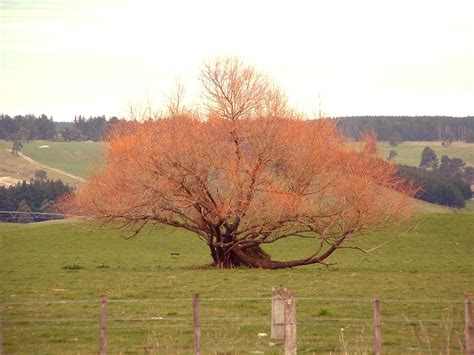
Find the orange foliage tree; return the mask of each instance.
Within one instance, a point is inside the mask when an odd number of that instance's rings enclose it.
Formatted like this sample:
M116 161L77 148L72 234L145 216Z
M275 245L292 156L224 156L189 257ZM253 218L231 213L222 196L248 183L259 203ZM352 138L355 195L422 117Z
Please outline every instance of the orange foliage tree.
M106 222L120 222L120 228L131 228L134 236L147 224L163 224L191 231L209 247L213 266L223 268L242 266L274 269L322 263L335 251L344 248L359 248L352 242L354 238L370 230L406 219L410 215L407 198L411 193L404 182L395 175L395 166L376 157L372 148L355 152L337 132L334 122L326 119L304 120L288 107L285 96L262 75L234 58L217 61L204 67L201 73L206 111L199 116L196 112L173 115L143 122L130 122L116 129L109 137L105 168L95 173L63 206L70 212ZM285 238L304 238L311 241L312 248L303 251L300 259L279 261L272 259L262 246Z

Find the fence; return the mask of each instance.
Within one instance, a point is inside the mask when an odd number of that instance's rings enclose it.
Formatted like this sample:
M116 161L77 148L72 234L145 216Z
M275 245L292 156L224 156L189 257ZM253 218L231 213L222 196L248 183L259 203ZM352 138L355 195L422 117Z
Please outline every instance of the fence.
M340 351L344 353L354 351L380 354L382 350L396 352L409 351L474 353L474 334L471 295L466 295L464 300L395 300L376 297L372 300L366 299L308 297L299 297L282 289L275 289L270 297L201 298L197 293L192 298L160 299L109 299L104 295L97 301L85 301L4 302L0 322L0 355L5 347L5 352L39 352L90 351L95 339L99 353L127 351L192 352L198 354L222 348L235 352L243 351L261 353L270 347L272 351L295 355L298 349L309 352L325 352ZM405 319L397 317L390 305L409 305L411 309L424 308L431 304L443 309L448 304L459 306L464 319ZM342 317L336 310L333 317L321 307L318 314L311 314L311 309L326 303L352 309L361 304L366 313L372 304L372 317ZM363 335L363 344L359 343L356 348L350 348L350 332L352 324L362 324L374 332L369 336ZM418 346L404 344L406 336L405 328L411 329L418 328L425 342ZM433 334L429 334L434 325L448 330L447 347L441 349ZM155 335L159 342L147 341L145 346L130 348L131 343L143 341L143 333ZM150 316L149 306L165 311L162 316ZM31 309L32 318L19 317L24 308ZM67 308L75 308L72 316L67 316ZM72 346L80 338L85 338L84 343ZM457 336L458 344L453 345L452 340ZM427 309L424 314L434 313L432 309ZM38 342L38 338L46 340L45 344ZM34 343L27 344L30 337ZM330 335L336 332L337 339ZM178 305L174 309L170 304Z

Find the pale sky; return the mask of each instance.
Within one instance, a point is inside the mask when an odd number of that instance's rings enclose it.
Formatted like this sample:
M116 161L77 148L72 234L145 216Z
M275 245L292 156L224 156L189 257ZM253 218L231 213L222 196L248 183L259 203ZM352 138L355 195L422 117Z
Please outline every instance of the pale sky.
M164 104L164 97L172 91L178 81L186 87L189 103L199 102L199 71L203 63L224 56L237 56L270 76L286 93L295 107L311 116L317 114L320 95L322 111L332 116L355 115L448 115L461 116L474 115L474 0L428 1L353 1L245 0L235 1L201 0L197 1L93 0L0 0L0 112L9 114L44 113L58 121L71 121L75 115L125 116L129 105L147 100L156 108Z

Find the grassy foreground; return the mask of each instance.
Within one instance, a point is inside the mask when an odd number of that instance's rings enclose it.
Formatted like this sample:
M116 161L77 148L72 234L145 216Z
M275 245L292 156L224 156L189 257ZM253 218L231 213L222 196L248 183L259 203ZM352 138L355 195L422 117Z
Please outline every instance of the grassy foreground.
M436 352L443 351L460 352L463 340L463 296L466 291L474 292L474 213L427 213L416 215L417 228L368 255L349 250L340 250L331 261L338 264L328 268L317 266L275 271L238 269L230 270L203 270L190 267L210 261L206 248L190 234L168 228L149 230L136 239L125 240L115 231L92 231L92 226L81 222L50 222L28 225L0 224L1 266L1 291L4 349L5 353L38 353L95 352L98 348L98 334L99 294L109 295L107 346L110 353L154 351L158 353L193 353L192 298L194 292L201 293L202 341L203 353L247 353L251 352L282 353L282 342L260 337L258 333L270 334L270 297L272 287L283 286L297 295L298 347L300 353L359 352L372 351L372 297L378 293L382 300L382 319L383 349L387 352ZM307 241L293 242L286 240L269 247L275 258L290 258L307 249ZM362 245L373 246L378 242L395 238L398 233L377 233L361 240Z

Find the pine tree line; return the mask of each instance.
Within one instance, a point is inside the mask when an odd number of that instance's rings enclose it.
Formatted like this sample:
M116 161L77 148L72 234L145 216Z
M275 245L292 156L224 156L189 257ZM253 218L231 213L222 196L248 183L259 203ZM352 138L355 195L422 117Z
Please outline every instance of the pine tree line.
M440 141L444 140L474 142L474 116L461 117L441 116L353 116L337 118L340 131L346 136L357 140L361 132L376 132L379 140L386 141L394 140L405 141ZM103 115L86 118L82 116L76 116L73 122L54 122L52 117L48 118L45 114L39 116L31 115L19 115L12 117L1 113L0 118L0 139L27 141L40 139L47 140L86 141L86 140L101 141L109 128L123 119L112 117L108 119Z
M403 141L459 141L474 142L474 116L461 117L441 116L355 116L351 117L343 117L337 118L340 131L346 136L353 139L358 139L362 132L375 132L379 140L384 141L396 140Z
M76 116L73 122L54 122L53 118L49 118L44 114L39 116L31 115L19 115L12 117L2 114L0 117L0 139L15 141L50 140L63 141L101 141L110 128L122 120L115 117L107 119L103 116L99 116L86 118L82 116Z
M10 211L21 212L18 214L0 213L0 221L7 222L13 222L26 223L63 218L59 215L54 215L59 213L56 202L61 195L72 192L72 188L60 180L39 179L28 182L24 181L10 187L0 186L0 211ZM31 212L37 212L46 213L46 215L36 215Z

